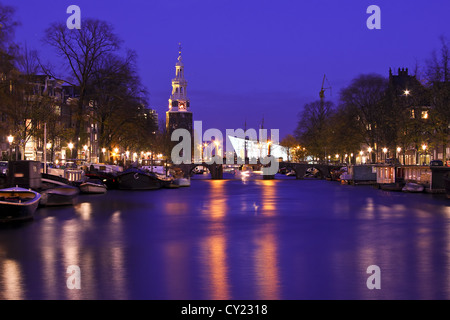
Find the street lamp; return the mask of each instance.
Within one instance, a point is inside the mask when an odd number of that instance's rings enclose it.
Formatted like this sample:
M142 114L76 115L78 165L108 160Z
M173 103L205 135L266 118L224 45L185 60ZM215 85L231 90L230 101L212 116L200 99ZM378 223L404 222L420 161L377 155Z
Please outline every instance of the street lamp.
M9 142L10 150L9 158L11 158L8 160L12 161L12 144L14 140L14 137L11 135L10 134L7 138L8 142Z
M422 146L424 156L424 160L423 162L425 165L426 161L426 152L427 146L428 145L424 144Z
M72 158L72 150L74 147L74 145L71 141L68 145L68 147L70 150L70 155Z
M386 163L386 155L388 150L386 147L382 149L382 150L384 154L384 159Z
M214 140L214 143L216 147L216 150L215 155L218 156L219 156L219 150L218 145L219 147L219 142L216 140Z
M267 144L268 142L268 156L270 156L271 152L271 147L272 141L270 140L268 140Z
M205 149L208 145L206 142L204 143L203 144L204 149L203 147L202 150L202 161L206 161L204 159L204 151Z
M372 160L371 153L373 149L370 147L368 149L370 162L371 164Z
M87 152L88 146L86 145L84 145L83 148L85 152L85 161L87 161Z
M406 89L405 91L404 89L404 95L407 96L410 94L410 91Z

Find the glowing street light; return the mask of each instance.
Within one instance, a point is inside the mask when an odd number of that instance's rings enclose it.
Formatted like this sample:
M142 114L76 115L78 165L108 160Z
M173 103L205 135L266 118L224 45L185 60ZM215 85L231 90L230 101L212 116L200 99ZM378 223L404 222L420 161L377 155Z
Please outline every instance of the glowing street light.
M401 147L397 147L397 152L400 153L401 151Z
M52 145L50 142L46 144L46 147L47 149L51 149Z
M404 95L407 96L410 94L410 91L406 89L405 91L404 89Z
M116 154L120 151L119 150L118 148L115 148L114 151Z
M11 135L10 134L7 138L7 139L9 143L10 149L9 156L10 160L9 158L10 162L12 159L12 144L14 140L14 137Z
M106 148L102 148L102 153L105 154L106 152Z
M427 147L424 143L422 146L423 151L425 152L427 148Z

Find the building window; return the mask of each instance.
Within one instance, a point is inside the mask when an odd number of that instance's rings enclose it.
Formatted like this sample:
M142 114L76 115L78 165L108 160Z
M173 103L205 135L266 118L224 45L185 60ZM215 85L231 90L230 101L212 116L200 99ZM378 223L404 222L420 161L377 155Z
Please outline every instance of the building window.
M421 114L421 118L424 119L428 119L428 111L424 110L426 111L422 111Z
M414 109L411 109L411 119L414 119L415 117L415 113Z

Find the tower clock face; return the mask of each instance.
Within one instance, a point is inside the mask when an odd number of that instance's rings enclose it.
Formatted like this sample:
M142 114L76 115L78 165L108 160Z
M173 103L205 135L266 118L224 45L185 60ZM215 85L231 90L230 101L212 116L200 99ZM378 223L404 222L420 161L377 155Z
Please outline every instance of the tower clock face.
M179 109L184 110L185 108L184 104L180 104L179 107Z

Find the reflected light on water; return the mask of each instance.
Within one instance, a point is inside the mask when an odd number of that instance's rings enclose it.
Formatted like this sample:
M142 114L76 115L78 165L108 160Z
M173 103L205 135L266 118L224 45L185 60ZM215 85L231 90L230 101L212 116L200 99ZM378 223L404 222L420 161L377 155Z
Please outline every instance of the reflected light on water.
M57 275L56 269L57 253L58 248L55 244L55 239L57 238L56 231L56 221L55 217L48 217L42 222L45 226L42 228L42 232L41 236L43 244L41 247L41 257L44 268L43 269L43 282L46 289L45 292L48 294L47 299L56 299L56 294L55 290L57 283L56 279Z
M262 180L259 182L263 185L262 190L262 209L264 213L265 214L271 216L276 215L277 205L279 201L279 199L277 199L277 194L276 181L274 180Z
M203 253L202 257L206 265L208 278L208 287L210 291L210 295L209 299L216 300L226 300L230 299L229 279L227 274L228 270L227 264L226 243L225 235L215 235L208 238L202 245Z
M257 247L254 252L255 266L255 272L259 295L261 296L257 299L268 300L280 300L279 275L277 253L277 246L274 227L272 225L265 228L264 232L260 237L256 239L256 243Z
M5 300L23 300L24 298L22 290L23 286L21 274L22 274L19 264L15 261L10 259L5 259L0 267L3 269L3 286L2 290L1 295Z
M107 255L101 261L102 267L110 269L111 279L111 284L113 289L114 299L118 299L122 300L127 299L126 280L126 276L125 272L126 268L124 264L125 260L124 248L122 243L124 235L122 220L121 211L115 211L111 216L109 227L109 233L108 237L112 239L116 239L120 240L110 244L111 248L107 251Z
M208 214L213 220L221 220L225 217L227 210L227 200L224 194L226 181L222 180L211 180L210 187L209 201L208 203L202 213Z
M80 215L83 220L89 220L91 217L92 211L92 207L91 203L87 202L85 202L75 206L75 208L76 212Z
M171 241L164 246L165 262L165 271L168 295L173 299L190 299L188 278L186 275L186 270L185 261L189 261L189 251L186 243L178 241Z
M188 207L186 203L178 202L167 202L164 204L165 208L165 212L170 215L178 215L187 213L189 208Z

